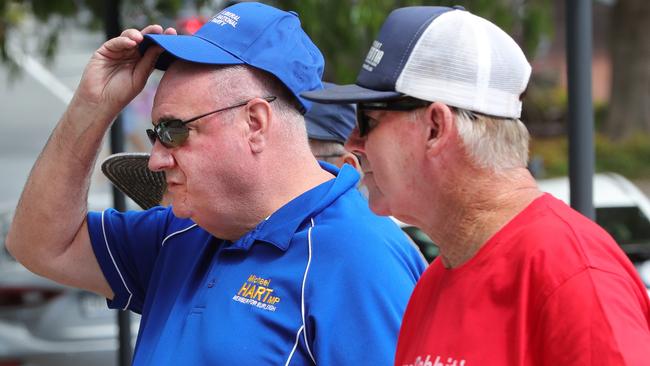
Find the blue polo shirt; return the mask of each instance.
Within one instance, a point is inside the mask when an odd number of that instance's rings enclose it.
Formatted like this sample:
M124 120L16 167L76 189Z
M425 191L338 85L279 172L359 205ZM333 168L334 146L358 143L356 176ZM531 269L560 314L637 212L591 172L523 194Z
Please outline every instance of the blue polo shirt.
M425 262L416 247L390 219L374 215L356 188L359 177L355 170L346 165L339 172L332 165L322 165L337 178L316 187L292 200L234 243L216 238L189 220L175 217L170 209L160 207L145 211L120 213L112 209L88 213L88 226L94 252L102 270L115 295L108 303L110 308L129 309L142 315L133 365L392 365L401 318L414 285L425 268Z

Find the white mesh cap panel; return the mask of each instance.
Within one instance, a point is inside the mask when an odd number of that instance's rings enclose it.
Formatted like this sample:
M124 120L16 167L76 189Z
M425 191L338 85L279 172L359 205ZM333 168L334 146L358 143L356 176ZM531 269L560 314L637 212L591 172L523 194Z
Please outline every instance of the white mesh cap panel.
M527 85L531 69L522 51L510 36L488 21L460 9L442 14L429 25L414 47L396 83L396 91L424 100L443 102L449 105L491 115L510 118L519 118L521 111L520 95Z

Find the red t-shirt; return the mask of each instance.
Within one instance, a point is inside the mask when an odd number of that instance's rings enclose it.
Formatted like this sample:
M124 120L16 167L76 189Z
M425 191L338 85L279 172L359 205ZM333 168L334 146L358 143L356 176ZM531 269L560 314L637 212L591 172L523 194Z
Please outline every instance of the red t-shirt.
M650 302L645 288L632 264L612 238L602 228L546 193L532 203L489 240L468 263L453 269L445 269L439 259L434 261L419 280L406 310L400 332L395 366L571 365L650 365Z

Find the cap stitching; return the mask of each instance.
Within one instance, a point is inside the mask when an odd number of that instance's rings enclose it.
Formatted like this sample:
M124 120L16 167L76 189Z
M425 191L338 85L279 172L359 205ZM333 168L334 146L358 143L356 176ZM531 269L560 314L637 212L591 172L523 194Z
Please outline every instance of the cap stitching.
M249 64L245 61L240 57L227 50L215 43L210 40L203 37L195 34L193 36L203 40L215 46L234 57L247 64ZM174 56L175 58L179 58L180 57Z
M397 80L398 74L403 71L403 66L406 61L405 59L409 57L412 52L411 43L412 45L414 41L419 40L425 28L428 28L434 19L446 13L447 12L435 15L429 18L426 22L422 24L414 35L409 42L405 52L402 56L398 65L392 77L393 79Z

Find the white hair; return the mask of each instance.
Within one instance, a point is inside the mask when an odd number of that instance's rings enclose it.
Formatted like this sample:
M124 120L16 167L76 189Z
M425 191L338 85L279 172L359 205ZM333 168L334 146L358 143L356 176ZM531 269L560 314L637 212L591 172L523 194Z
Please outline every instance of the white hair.
M329 141L309 138L309 144L312 154L317 158L328 162L333 163L335 159L347 153L347 150L345 149L343 144L335 141Z
M525 168L528 162L529 134L524 124L518 119L506 119L483 115L462 109L454 108L456 125L459 134L470 158L480 167L500 171L515 168Z

